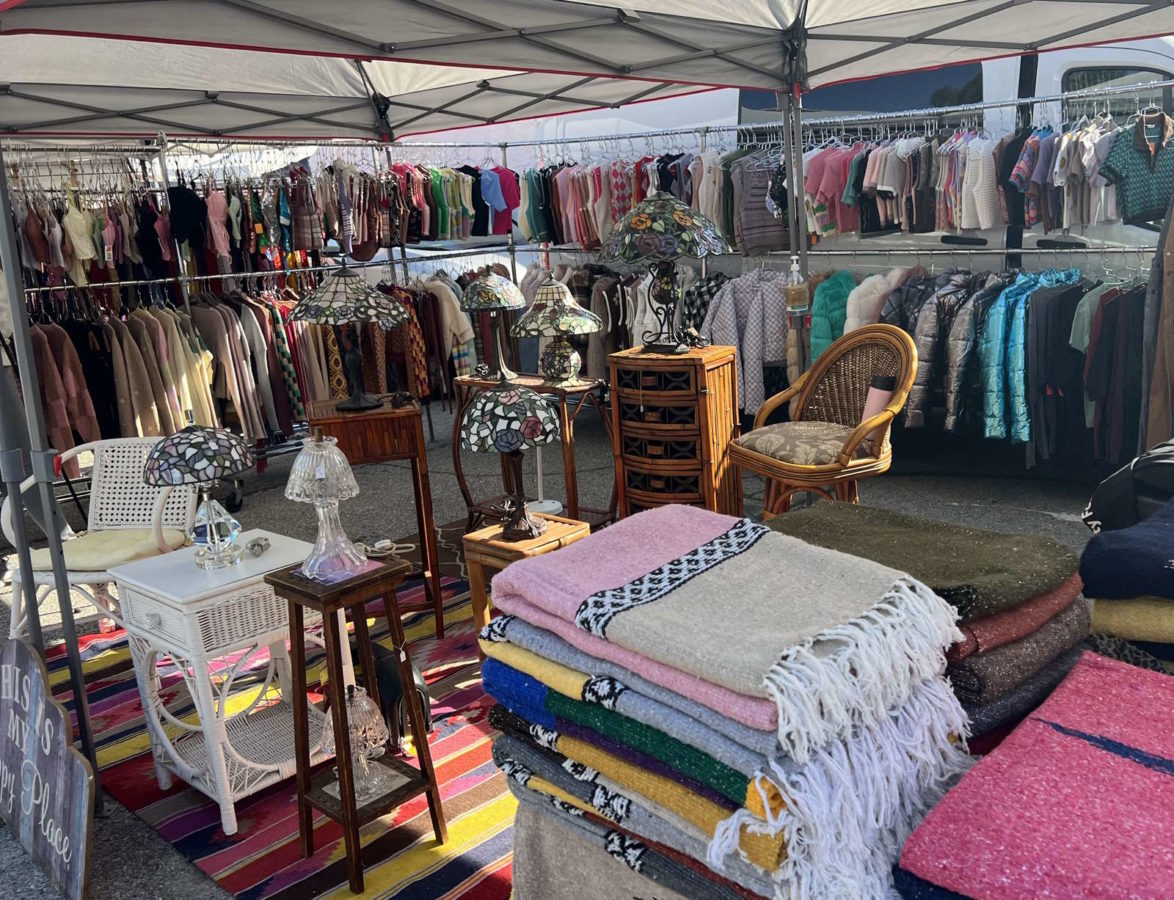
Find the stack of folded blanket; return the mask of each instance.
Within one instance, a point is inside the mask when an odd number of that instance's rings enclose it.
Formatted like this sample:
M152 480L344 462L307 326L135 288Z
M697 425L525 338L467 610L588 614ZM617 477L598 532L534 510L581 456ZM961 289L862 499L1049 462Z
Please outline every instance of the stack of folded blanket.
M1126 640L1139 649L1160 660L1168 670L1174 671L1174 499L1147 518L1129 527L1096 533L1086 546L1080 562L1080 570L1087 596L1092 598L1092 631Z
M757 524L689 507L670 506L635 515L558 552L514 563L494 579L493 604L504 613L482 631L484 688L500 703L489 720L501 731L493 755L529 815L534 808L660 885L656 895L884 898L891 882L891 867L905 837L967 763L965 714L943 678L946 647L960 640L953 609L922 584L900 571L786 537ZM524 858L541 850L532 834L518 845L515 866L528 880L514 885L519 900L559 894L532 887L549 863Z
M820 502L812 507L775 518L769 523L772 529L824 547L852 553L907 572L957 608L963 639L948 650L948 677L970 720L973 739L1009 730L1044 700L1074 665L1090 629L1089 605L1082 596L1076 557L1062 545L1046 537L994 533L922 519L897 512L833 502Z
M1014 898L1170 897L1174 878L1174 851L1169 837L1174 818L1174 679L1086 652L1055 692L994 751L977 764L928 816L904 846L895 882L902 897L926 900L963 897Z

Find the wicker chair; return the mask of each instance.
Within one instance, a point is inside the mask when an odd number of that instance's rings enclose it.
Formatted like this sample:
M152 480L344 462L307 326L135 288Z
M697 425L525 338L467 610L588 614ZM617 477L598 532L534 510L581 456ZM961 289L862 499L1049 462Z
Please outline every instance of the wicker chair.
M730 447L731 462L768 479L763 511L772 515L789 511L793 494L806 491L826 498L858 503L858 479L881 474L891 466L890 428L893 419L905 403L918 367L915 343L905 331L882 323L854 330L833 343L793 386L767 400L756 414L754 429L736 440ZM891 400L882 411L861 422L871 381L874 376L895 376L896 384ZM770 414L792 400L792 421L766 426Z
M147 485L143 480L143 466L158 437L116 439L79 445L61 454L62 463L90 450L93 454L87 531L63 543L68 579L72 591L88 598L95 610L74 610L84 618L109 617L122 624L118 605L107 589L112 580L106 569L132 560L157 555L183 546L193 527L196 513L196 491L194 485L160 488ZM47 549L32 551L33 577L37 589L38 609L46 597L55 592L55 582ZM27 633L27 618L21 586L24 574L17 567L12 570L13 596L9 637L20 637ZM6 498L0 512L0 527L10 543L14 543L11 500ZM31 476L21 484L22 495L35 485Z

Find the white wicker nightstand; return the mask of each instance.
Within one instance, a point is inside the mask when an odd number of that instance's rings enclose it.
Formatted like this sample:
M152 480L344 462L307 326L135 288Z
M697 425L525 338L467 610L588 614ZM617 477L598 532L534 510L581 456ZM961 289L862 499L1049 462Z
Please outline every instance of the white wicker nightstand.
M254 529L238 537L242 544L256 537L268 537L271 547L258 558L246 554L239 565L209 572L195 567L193 547L110 569L116 581L160 787L169 788L173 773L219 802L223 829L228 836L237 830L234 802L295 774L293 718L289 700L291 680L287 641L289 634L287 603L262 580L267 573L302 561L312 549L309 543ZM155 658L163 653L179 668L196 707L198 723L184 722L166 709L160 697ZM253 697L238 710L239 698L229 705L234 682L267 652L270 659ZM325 716L310 706L309 715L313 764L327 758L317 749ZM281 702L273 703L269 691L275 676L282 692Z

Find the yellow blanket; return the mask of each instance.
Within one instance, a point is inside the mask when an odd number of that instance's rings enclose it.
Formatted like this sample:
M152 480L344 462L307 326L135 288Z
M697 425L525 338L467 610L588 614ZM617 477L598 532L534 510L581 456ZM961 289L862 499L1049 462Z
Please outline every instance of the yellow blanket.
M1131 599L1092 600L1091 631L1113 635L1126 640L1145 641L1163 643L1174 643L1174 601L1167 599L1143 597Z

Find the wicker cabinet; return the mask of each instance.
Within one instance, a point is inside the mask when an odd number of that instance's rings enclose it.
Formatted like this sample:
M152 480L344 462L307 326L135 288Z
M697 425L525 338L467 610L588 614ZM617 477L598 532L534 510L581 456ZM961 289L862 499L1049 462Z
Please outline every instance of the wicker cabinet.
M682 503L740 516L743 509L740 473L729 461L729 443L739 435L735 347L713 346L679 355L642 353L638 348L609 355L617 485L620 516L671 503Z

